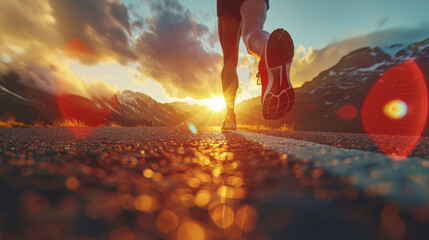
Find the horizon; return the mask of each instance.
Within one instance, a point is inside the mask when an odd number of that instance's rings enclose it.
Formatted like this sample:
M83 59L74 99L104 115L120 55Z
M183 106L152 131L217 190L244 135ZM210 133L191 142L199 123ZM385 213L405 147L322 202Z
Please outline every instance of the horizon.
M254 41L254 31L244 35L253 52L262 52L261 72L258 72L259 60L247 53L246 47L240 38L237 71L239 85L236 98L235 59L228 58L233 54L238 22L227 18L216 19L216 0L0 0L0 183L3 203L0 208L0 239L98 239L121 240L152 239L190 240L237 239L426 239L429 220L429 33L429 0L367 0L355 1L333 0L271 0L264 29L272 33L266 42ZM260 3L247 1L241 10L247 14L262 9L250 9ZM217 30L218 19L222 43L226 42L225 66ZM259 22L261 16L256 12L244 20Z
M0 73L13 69L30 72L41 71L40 75L57 79L67 86L64 90L84 96L101 95L122 90L128 90L144 93L160 103L165 103L178 101L202 105L210 99L222 96L219 75L222 55L217 35L217 22L215 1L201 3L195 0L165 1L139 1L133 0L74 3L44 0L39 2L0 3L6 14L0 18L0 40L4 43L0 50ZM339 59L350 51L363 47L383 46L398 43L408 43L420 41L429 37L429 17L423 11L429 7L429 2L418 0L409 2L380 0L375 2L365 1L351 4L336 0L320 3L316 1L303 1L299 2L271 0L264 29L270 31L283 26L291 33L295 43L295 57L291 72L291 80L294 87L299 87L305 82L310 81L322 71L337 63ZM260 86L256 85L257 60L247 54L244 44L241 40L238 72L240 85L236 103L260 95ZM23 64L28 67L25 69L13 66ZM37 84L42 85L48 80L44 80ZM51 86L38 86L45 89ZM33 14L27 14L32 9Z

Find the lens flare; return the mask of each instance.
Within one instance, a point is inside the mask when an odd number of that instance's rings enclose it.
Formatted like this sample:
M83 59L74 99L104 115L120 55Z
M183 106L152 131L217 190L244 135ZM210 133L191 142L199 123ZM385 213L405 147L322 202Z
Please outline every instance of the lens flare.
M70 57L81 59L88 61L93 61L97 59L97 55L96 54L88 45L83 42L78 38L75 37L70 39L64 50L64 53Z
M62 94L57 97L58 108L61 114L63 121L58 125L60 126L69 128L70 132L74 135L78 137L85 137L91 134L95 128L87 128L90 127L96 127L103 126L109 118L113 113L116 106L120 105L116 94L109 98L104 100L105 107L100 107L95 103L88 99L77 95L71 94Z
M385 115L392 119L402 119L407 113L407 106L404 101L398 100L393 100L389 102L384 106L383 111Z
M343 105L337 109L337 112L336 112L339 117L345 120L350 120L355 119L358 115L358 109L354 105L348 104L344 104L346 105Z
M361 111L361 118L363 127L373 140L374 142L385 154L390 156L395 162L404 159L415 147L426 125L428 112L428 98L426 81L418 65L412 60L410 60L389 68L375 83L366 98ZM398 137L390 138L388 145L381 135L394 135Z
M197 132L196 126L191 122L188 122L187 125L189 130L194 134L198 133Z

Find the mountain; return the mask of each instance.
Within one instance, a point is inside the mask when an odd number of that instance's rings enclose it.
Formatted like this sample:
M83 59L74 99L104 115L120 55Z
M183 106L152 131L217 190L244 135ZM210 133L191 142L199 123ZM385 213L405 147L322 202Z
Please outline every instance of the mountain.
M123 91L120 91L117 96L119 103L115 109L116 114L112 117L124 117L128 119L132 119L136 120L144 119L151 122L153 126L173 126L178 124L184 121L185 117L176 111L173 107L168 104L163 104L156 101L147 95L142 93L127 90Z
M21 83L19 74L14 72L10 72L5 75L0 77L0 116L13 116L17 121L30 125L37 124L60 125L66 122L90 126L110 125L113 124L124 126L169 126L176 125L184 121L185 117L177 112L170 105L159 103L145 94L131 91L121 91L109 98L100 99L94 98L89 98L72 94L68 94L56 95L43 90L25 85Z
M429 85L429 38L420 42L409 44L399 44L383 47L367 47L355 50L340 59L338 63L322 72L312 80L295 89L296 96L295 105L292 110L285 118L275 121L264 121L260 112L260 96L243 102L237 105L237 122L244 124L260 124L272 127L278 127L284 124L293 126L295 130L351 132L364 132L359 113L367 95L378 79L389 69L411 59L419 66L426 80L426 85ZM346 114L353 114L349 117L340 117L344 109ZM428 128L425 134L429 133Z
M295 105L291 112L284 118L276 121L267 121L262 118L260 106L260 97L245 100L236 106L237 120L239 124L263 126L274 128L279 128L285 126L298 130L349 132L364 132L360 115L360 111L369 92L380 77L389 69L411 59L420 67L428 86L429 80L429 38L420 42L409 44L398 44L381 47L367 47L355 50L342 57L338 63L322 72L312 80L295 89L296 96ZM172 126L189 121L199 126L221 125L225 112L212 112L207 106L193 105L182 102L176 102L164 104L157 102L146 94L130 91L120 91L115 95L105 99L92 98L68 94L59 96L21 83L19 74L10 70L6 75L0 76L0 116L11 115L15 117L17 121L28 124L43 123L51 125L64 121L69 122L77 121L90 126L117 124L124 126ZM425 134L429 134L428 127Z

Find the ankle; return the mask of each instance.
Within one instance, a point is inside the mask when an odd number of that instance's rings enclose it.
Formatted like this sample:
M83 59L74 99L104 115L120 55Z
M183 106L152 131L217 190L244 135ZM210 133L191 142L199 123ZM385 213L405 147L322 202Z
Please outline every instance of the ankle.
M230 110L229 112L227 109L226 116L230 117L234 117L235 119L235 115L234 110Z
M231 112L233 113L227 113L225 116L225 121L229 123L235 123L236 121L236 117L235 113Z

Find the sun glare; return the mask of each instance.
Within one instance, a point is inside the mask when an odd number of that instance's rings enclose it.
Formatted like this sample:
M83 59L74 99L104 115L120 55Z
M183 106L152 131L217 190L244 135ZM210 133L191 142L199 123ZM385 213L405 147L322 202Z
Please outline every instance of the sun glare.
M224 98L222 97L214 97L210 99L207 99L205 104L213 111L218 112L224 110L226 108L226 104Z

